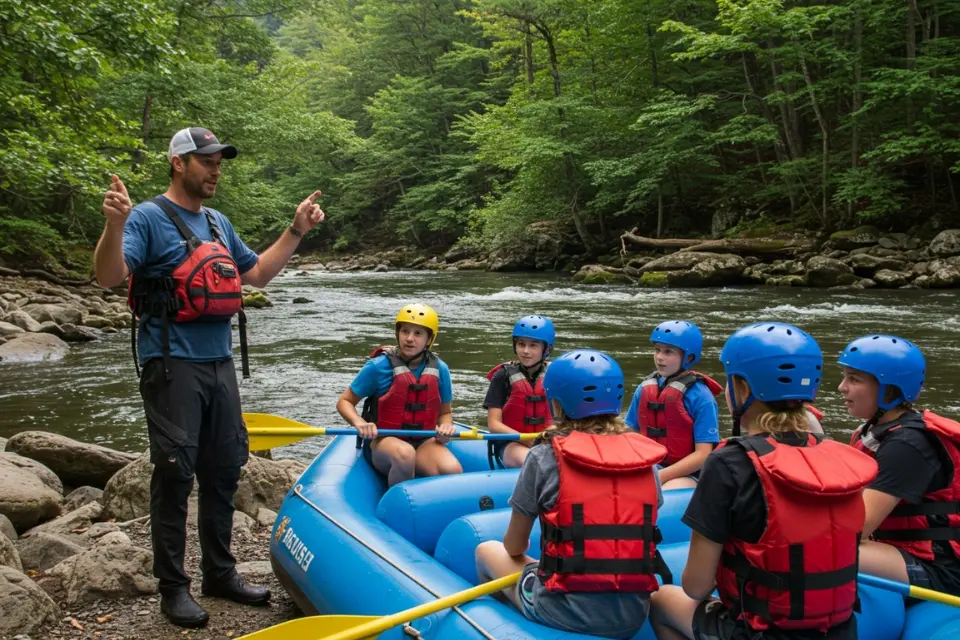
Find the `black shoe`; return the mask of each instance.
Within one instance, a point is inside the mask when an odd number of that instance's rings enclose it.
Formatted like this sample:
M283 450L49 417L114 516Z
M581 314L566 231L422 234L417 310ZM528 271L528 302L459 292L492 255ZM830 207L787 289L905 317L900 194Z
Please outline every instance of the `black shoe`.
M197 628L204 627L207 623L209 618L208 614L193 598L187 588L175 591L161 594L161 612L175 625L186 628Z
M214 584L204 583L202 587L203 596L225 598L241 604L256 606L266 606L270 598L270 591L264 586L247 585L238 573L229 578Z

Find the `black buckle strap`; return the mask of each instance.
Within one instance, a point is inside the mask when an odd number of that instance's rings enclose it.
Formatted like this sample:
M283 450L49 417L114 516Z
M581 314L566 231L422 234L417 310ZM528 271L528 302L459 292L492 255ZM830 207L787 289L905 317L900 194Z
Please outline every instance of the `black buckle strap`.
M526 395L526 401L532 403L543 402L547 399L545 395Z
M425 383L417 383L408 385L408 390L417 392L421 391L425 391L428 389L428 385Z
M651 574L658 573L658 564L655 559L648 558L640 559L587 559L580 557L561 557L549 555L543 555L539 564L541 570L554 573L581 574Z
M649 523L642 525L615 524L611 525L583 525L583 535L585 540L644 540L658 544L662 541L662 534L659 528ZM574 527L558 527L545 523L541 527L541 539L558 544L574 541Z
M418 412L425 411L426 407L426 403L407 403L405 406L405 410L413 412Z
M880 540L903 541L949 541L960 540L960 528L946 527L939 528L917 529L889 530L876 530L873 535L874 538Z
M653 411L663 411L666 406L664 402L647 402L647 408Z
M423 423L407 423L405 422L401 424L401 428L405 430L423 430Z
M246 317L242 308L239 312L239 332L241 356L241 361L242 377L245 379L250 378L250 372L248 350L248 344L246 326Z
M646 427L646 433L647 437L667 437L667 430L664 428Z
M895 507L888 516L890 517L905 517L928 516L935 516L939 515L946 516L960 514L960 502L926 502L918 504L902 504Z
M541 425L545 423L545 417L524 417L524 424L529 425L535 426L537 425Z
M802 545L791 545L791 569L787 572L775 572L767 571L751 565L745 556L739 553L723 555L723 564L743 580L772 590L786 591L796 588L798 584L805 590L816 590L836 588L856 580L857 572L856 564L839 569L825 572L807 573L803 572L802 553ZM795 553L794 548L800 549Z
M176 282L171 276L146 277L137 275L134 279L132 295L137 298L162 292L169 292L176 289Z

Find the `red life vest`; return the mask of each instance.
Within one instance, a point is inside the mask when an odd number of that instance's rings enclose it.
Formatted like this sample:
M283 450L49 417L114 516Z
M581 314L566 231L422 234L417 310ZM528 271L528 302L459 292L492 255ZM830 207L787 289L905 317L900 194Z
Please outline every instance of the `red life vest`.
M432 430L436 429L441 403L439 384L439 361L436 355L429 351L425 352L426 363L418 379L406 362L396 354L396 347L379 347L371 353L370 358L374 358L382 354L387 357L393 372L393 378L391 386L386 393L372 401L365 403L363 417L369 422L375 423L379 429Z
M723 391L722 386L708 376L692 371L687 371L669 379L661 391L658 384L659 375L655 373L647 377L641 384L641 393L638 410L639 431L643 435L667 447L666 467L673 464L693 453L695 449L694 430L694 419L689 414L683 404L683 399L688 390L700 381L705 384L714 397Z
M134 318L159 318L162 330L162 344L165 367L169 376L169 349L168 322L225 321L239 313L243 377L249 377L246 334L246 320L243 310L242 282L238 267L211 212L203 207L203 212L209 225L213 242L202 241L192 233L181 217L162 196L152 200L170 219L186 242L187 254L183 261L167 273L157 277L150 277L130 275L128 285L128 303ZM136 321L132 325L132 347L135 363L138 364L136 344Z
M960 559L960 507L960 474L955 473L960 467L960 423L938 415L928 410L921 415L916 413L907 413L899 424L884 425L879 431L875 428L870 429L866 437L862 437L862 427L854 433L851 443L855 448L872 456L883 441L891 433L902 428L926 429L936 435L951 463L954 471L949 485L945 488L925 495L921 503L917 504L901 501L879 525L872 538L896 547L922 560L933 561L938 555L936 551L942 549ZM950 546L933 543L948 542Z
M660 574L668 584L672 578L655 545L662 539L656 524L658 501L653 466L663 459L666 448L635 433L615 435L589 435L574 431L568 436L554 437L551 442L558 465L560 483L557 503L548 511L540 514L541 532L541 554L538 576L548 590L556 592L618 592L649 593L659 589L655 574Z
M511 391L507 401L502 408L502 423L520 433L536 433L541 432L551 425L552 421L543 384L547 364L544 364L536 378L535 383L532 384L516 362L507 362L497 366L487 374L487 379L492 380L497 371L504 368L510 384Z
M810 434L804 446L791 446L770 436L760 435L727 440L722 446L739 446L744 449L760 481L767 509L767 523L761 538L753 544L732 537L725 543L716 579L721 601L753 630L761 631L772 627L784 630L816 629L823 632L848 620L857 602L858 549L865 516L862 490L878 474L875 461L845 445Z

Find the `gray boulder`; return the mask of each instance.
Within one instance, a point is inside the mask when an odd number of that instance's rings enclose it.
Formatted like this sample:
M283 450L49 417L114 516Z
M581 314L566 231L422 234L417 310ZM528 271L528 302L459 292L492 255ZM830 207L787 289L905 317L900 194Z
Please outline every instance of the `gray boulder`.
M46 624L56 622L61 614L59 608L46 592L37 585L34 581L17 570L4 566L0 566L0 635L30 634L35 632Z
M72 486L82 486L103 487L114 474L127 465L136 460L137 455L120 452L98 445L80 442L59 434L40 431L26 431L17 434L10 438L6 449L42 463L52 470L66 484Z

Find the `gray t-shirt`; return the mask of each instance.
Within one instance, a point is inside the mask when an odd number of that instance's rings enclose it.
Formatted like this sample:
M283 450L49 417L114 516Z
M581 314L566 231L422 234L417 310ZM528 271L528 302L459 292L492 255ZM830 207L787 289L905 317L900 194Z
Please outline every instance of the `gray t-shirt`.
M617 638L629 638L643 625L649 610L649 595L629 593L561 593L548 591L537 579L533 584L532 598L536 615L556 627L571 627L565 630ZM559 494L559 469L552 445L545 443L531 448L522 468L514 491L509 503L514 510L527 517L536 518L543 512L548 511L555 505ZM658 505L663 506L663 497L658 475L654 474L657 483ZM575 620L578 624L575 629L570 623Z

